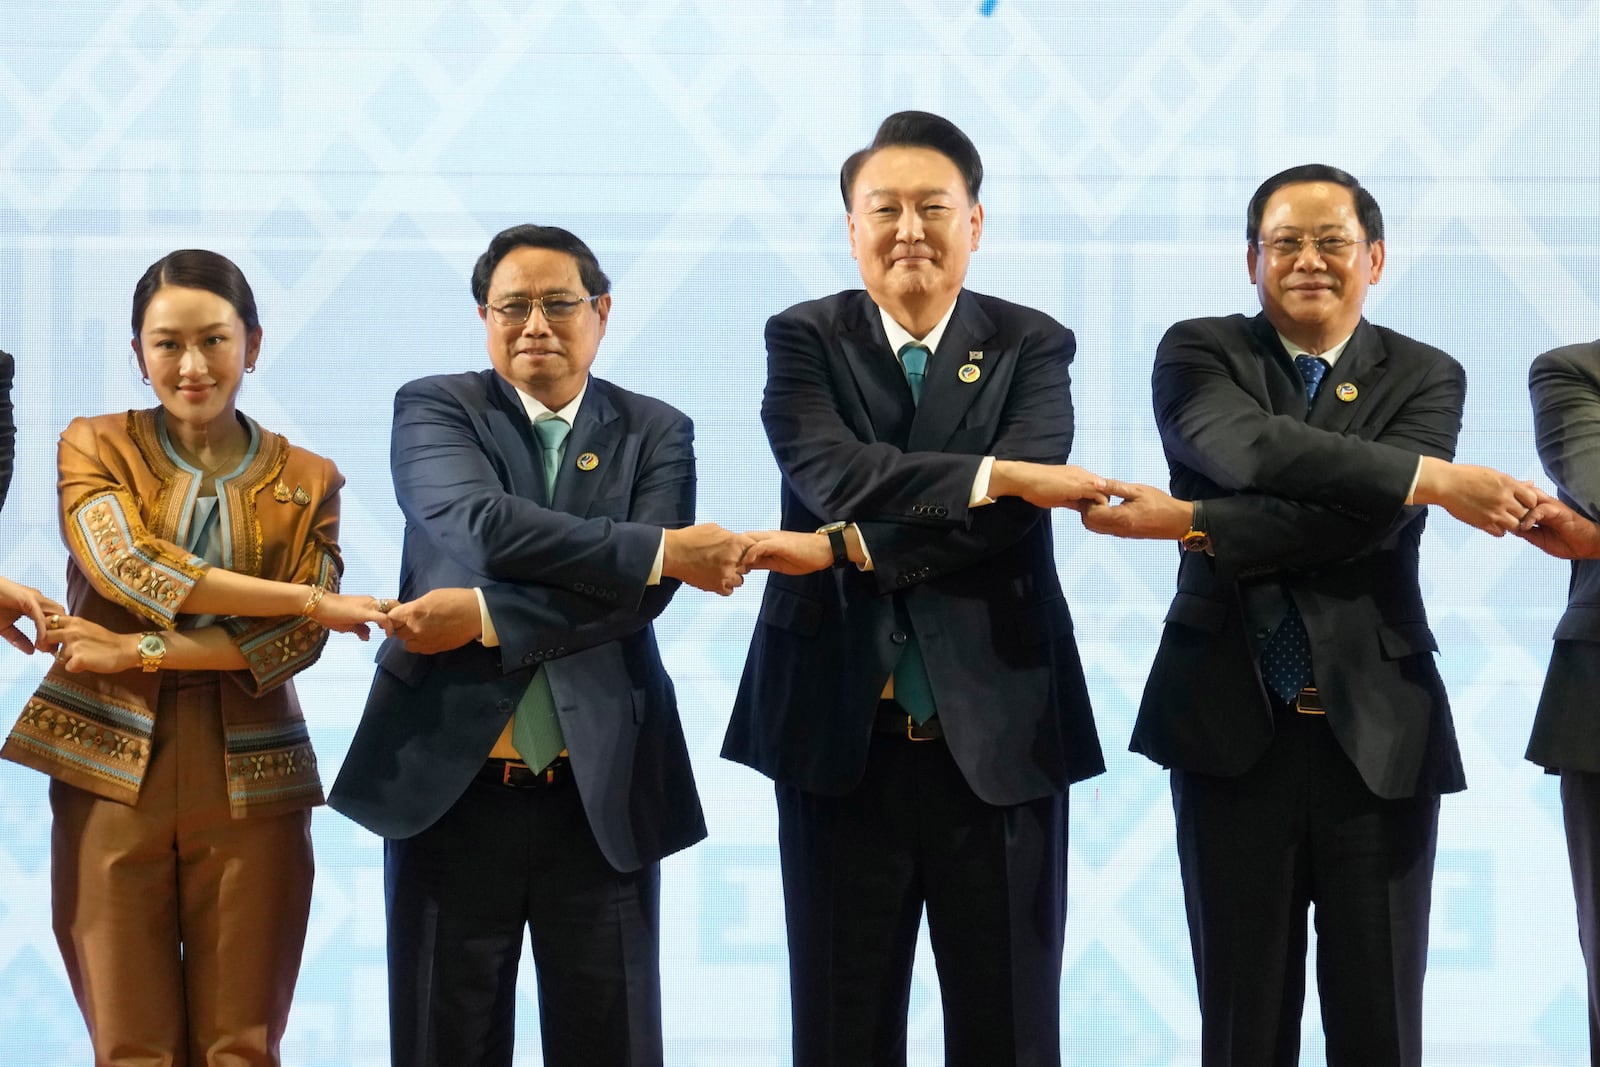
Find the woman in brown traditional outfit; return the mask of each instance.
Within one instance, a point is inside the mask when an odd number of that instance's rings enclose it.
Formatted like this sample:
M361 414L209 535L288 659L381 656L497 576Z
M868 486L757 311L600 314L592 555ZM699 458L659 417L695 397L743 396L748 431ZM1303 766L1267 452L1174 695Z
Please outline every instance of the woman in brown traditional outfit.
M254 369L262 338L254 297L239 268L220 254L176 251L151 266L135 288L133 348L160 407L73 420L61 436L58 456L60 519L69 550L68 615L50 615L40 646L56 648L57 661L26 706L0 754L50 775L54 929L99 1065L276 1065L306 931L313 871L309 809L323 800L316 762L290 677L317 660L329 629L366 635L368 623L386 628L387 602L337 593L342 565L336 541L341 476L331 461L291 445L235 410L242 376Z

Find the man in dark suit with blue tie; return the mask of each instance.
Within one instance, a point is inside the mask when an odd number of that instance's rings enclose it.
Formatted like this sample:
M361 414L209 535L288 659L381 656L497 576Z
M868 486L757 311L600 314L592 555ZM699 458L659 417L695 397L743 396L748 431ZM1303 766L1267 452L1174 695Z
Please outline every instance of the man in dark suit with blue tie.
M1182 540L1178 581L1130 745L1170 769L1181 869L1199 989L1203 1067L1291 1067L1298 1062L1309 907L1315 906L1318 984L1330 1067L1416 1067L1422 1062L1421 1011L1439 795L1464 788L1462 768L1419 584L1418 548L1429 502L1497 536L1516 528L1536 499L1532 488L1488 468L1452 464L1466 386L1462 368L1445 353L1365 320L1361 307L1384 266L1383 220L1373 196L1342 169L1313 165L1286 170L1262 183L1247 209L1247 264L1263 313L1181 321L1158 346L1153 378L1154 412L1171 473L1172 496L1147 486L1112 484L1123 504L1087 509L1083 522L1101 533Z
M760 535L745 564L772 568L722 753L775 779L791 974L794 1058L799 1067L904 1064L910 975L920 919L926 910L944 1007L946 1062L975 1067L1059 1064L1059 990L1066 908L1067 786L1104 770L1069 614L1054 567L1049 507L1103 499L1101 478L1065 464L1074 434L1067 368L1075 351L1072 333L1041 312L963 289L967 264L982 235L981 161L968 137L942 117L906 111L886 118L871 145L848 158L840 174L852 249L865 287L791 307L767 323L768 378L761 415L781 473L781 531Z
M510 1067L517 969L526 927L538 973L544 1062L551 1065L660 1065L663 1059L659 978L659 859L703 838L705 829L671 685L650 627L682 580L725 595L742 581L736 566L749 540L712 525L694 526L695 473L691 422L677 410L589 375L612 305L609 282L584 242L556 227L517 226L495 235L471 278L493 369L422 378L397 393L390 457L396 494L406 519L400 605L389 610L396 632L383 647L366 710L330 797L331 805L384 837L392 1057L395 1067Z

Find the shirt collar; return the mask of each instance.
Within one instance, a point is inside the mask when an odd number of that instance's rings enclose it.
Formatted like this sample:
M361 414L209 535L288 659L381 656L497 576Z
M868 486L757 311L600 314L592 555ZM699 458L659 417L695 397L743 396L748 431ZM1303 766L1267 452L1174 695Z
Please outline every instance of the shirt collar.
M1312 353L1288 339L1282 334L1278 332L1278 337L1289 355L1293 357L1304 355L1312 356L1322 359L1329 365L1330 369L1335 365L1353 336L1353 333L1323 352L1319 353Z
M550 409L541 401L520 389L514 390L521 401L531 423L540 421L541 416L552 415L568 423L569 427L575 425L576 416L587 390L588 382L587 376L577 395L567 404L557 410Z
M895 321L889 313L880 306L878 308L891 350L897 354L908 343L918 343L924 345L931 353L935 351L952 317L956 303L952 302L950 307L939 321L923 339L915 338Z

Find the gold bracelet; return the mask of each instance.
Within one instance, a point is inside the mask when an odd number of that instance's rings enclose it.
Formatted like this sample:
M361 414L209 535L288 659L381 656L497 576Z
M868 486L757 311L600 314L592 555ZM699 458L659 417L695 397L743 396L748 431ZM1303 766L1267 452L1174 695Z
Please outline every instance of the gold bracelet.
M305 604L300 612L301 617L313 618L315 610L322 600L326 592L325 588L319 585L313 585Z

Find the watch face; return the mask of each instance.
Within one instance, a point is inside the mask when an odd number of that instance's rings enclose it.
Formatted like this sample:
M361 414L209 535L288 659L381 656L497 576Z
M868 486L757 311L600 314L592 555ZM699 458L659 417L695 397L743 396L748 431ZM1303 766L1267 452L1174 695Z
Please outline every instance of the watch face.
M141 655L149 657L163 655L167 649L163 639L157 635L147 634L141 637L137 647Z

